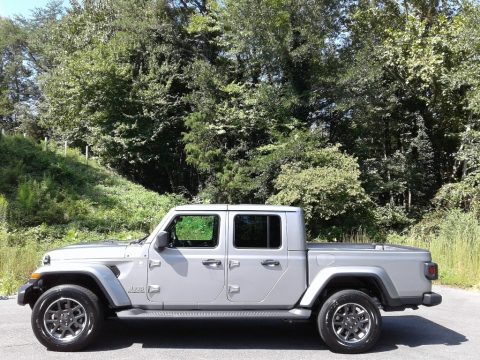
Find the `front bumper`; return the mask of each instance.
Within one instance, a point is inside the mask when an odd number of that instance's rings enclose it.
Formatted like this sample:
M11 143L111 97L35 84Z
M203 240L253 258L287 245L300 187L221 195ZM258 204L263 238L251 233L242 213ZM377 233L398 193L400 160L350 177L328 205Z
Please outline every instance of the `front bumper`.
M422 304L429 307L437 305L441 303L442 301L442 296L439 294L432 292L430 293L426 293L423 295Z
M21 286L18 291L17 297L17 301L18 305L22 305L23 306L29 303L29 299L33 291L33 288L35 284L35 281L29 281L29 282Z

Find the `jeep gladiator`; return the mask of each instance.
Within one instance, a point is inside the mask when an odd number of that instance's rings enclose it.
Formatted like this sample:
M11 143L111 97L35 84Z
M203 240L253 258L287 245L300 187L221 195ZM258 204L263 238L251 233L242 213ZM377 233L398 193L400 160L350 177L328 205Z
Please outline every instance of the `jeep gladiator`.
M379 244L306 243L303 211L296 207L260 205L184 205L170 210L153 232L142 239L130 242L110 241L74 245L48 252L42 259L42 266L35 271L28 282L19 289L17 300L20 305L29 304L32 308L32 328L37 339L49 349L59 351L76 351L84 348L99 336L103 321L109 317L158 319L173 318L205 319L210 318L247 319L270 318L315 321L322 339L332 351L347 353L367 352L380 337L381 325L380 310L391 311L441 304L441 296L431 291L431 281L437 278L438 270L428 251L410 247Z

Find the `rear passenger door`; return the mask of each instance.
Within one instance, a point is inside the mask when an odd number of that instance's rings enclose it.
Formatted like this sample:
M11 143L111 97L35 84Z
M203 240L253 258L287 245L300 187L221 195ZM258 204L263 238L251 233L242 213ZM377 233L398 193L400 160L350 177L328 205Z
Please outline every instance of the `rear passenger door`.
M259 212L229 211L227 274L227 297L229 301L238 303L270 305L277 304L279 299L272 299L270 295L288 268L288 253L286 239L285 213L281 212L274 213Z

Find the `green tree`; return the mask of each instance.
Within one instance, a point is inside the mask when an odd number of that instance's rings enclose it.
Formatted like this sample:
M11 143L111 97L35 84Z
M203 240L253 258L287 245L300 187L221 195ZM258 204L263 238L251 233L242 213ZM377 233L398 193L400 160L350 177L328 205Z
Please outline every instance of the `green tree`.
M11 129L19 130L37 138L42 136L43 132L38 123L39 104L42 99L42 95L38 82L38 76L52 67L52 55L57 53L58 48L54 49L49 48L48 41L51 27L58 22L63 13L63 7L60 0L52 1L43 8L34 9L30 17L0 18L0 118L1 126Z
M339 239L344 234L358 231L371 225L372 216L369 212L370 201L360 183L360 172L357 162L352 158L340 152L338 147L328 147L309 151L306 157L311 161L307 164L300 162L283 165L279 175L274 181L274 187L278 192L268 199L268 203L300 206L304 210L307 229L310 235L314 237L322 236L331 239Z
M26 44L26 35L22 28L11 19L4 18L0 18L0 126L6 128L13 128L18 126L18 120L20 108L27 106L32 98L31 94L36 92L36 84L33 80L34 75L33 70L25 60Z
M474 2L418 0L406 1L214 0L88 0L74 2L65 10L58 1L34 12L31 17L0 20L0 114L3 123L39 135L45 132L59 140L68 140L76 146L88 145L104 164L159 192L176 191L211 202L265 202L271 200L300 204L308 208L311 234L340 238L339 232L367 227L372 217L383 230L402 230L431 208L434 195L441 189L437 199L447 199L446 192L466 195L467 203L474 191L480 160L480 78L478 72L480 28L480 6Z
M43 119L46 127L54 130L57 137L92 146L94 154L104 163L139 182L159 191L187 191L195 188L195 176L186 164L181 141L181 134L184 129L183 118L188 108L183 100L188 79L184 71L189 62L192 50L184 27L176 22L177 12L164 1L116 1L114 6L108 1L98 0L74 6L53 31L52 39L63 38L59 45L63 52L55 59L57 66L42 77L42 81L45 98Z
M404 212L416 215L429 206L429 201L441 185L450 179L453 163L452 155L459 147L459 134L464 126L466 114L461 105L463 93L451 88L449 78L461 59L456 57L453 47L457 17L448 4L421 1L409 3L385 2L361 3L351 12L347 22L351 44L343 49L342 58L347 68L339 83L341 90L338 94L337 108L342 114L340 124L333 124L336 139L346 146L348 151L358 156L366 188L378 205L398 207Z
M334 68L328 60L334 58L334 49L330 44L339 25L334 16L340 12L338 2L322 1L317 2L303 1L293 2L280 0L255 2L247 1L228 1L207 6L206 12L200 12L192 16L189 31L197 37L208 39L208 48L218 55L214 61L202 52L192 68L192 94L188 96L193 110L186 118L187 130L184 139L189 162L201 172L204 194L213 201L258 201L250 167L256 160L254 156L258 149L287 136L295 129L306 129L313 125L322 109L329 106L322 96L315 96L332 81L330 71Z

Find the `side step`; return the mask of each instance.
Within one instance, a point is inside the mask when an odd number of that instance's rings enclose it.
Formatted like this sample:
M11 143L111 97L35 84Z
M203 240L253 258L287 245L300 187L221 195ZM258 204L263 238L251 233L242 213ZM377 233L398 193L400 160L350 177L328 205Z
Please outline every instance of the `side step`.
M139 319L219 319L238 319L261 318L265 318L286 319L290 320L297 319L301 320L310 318L311 310L305 309L279 310L187 310L155 310L133 309L117 312L118 318L126 319L130 319L134 318Z

